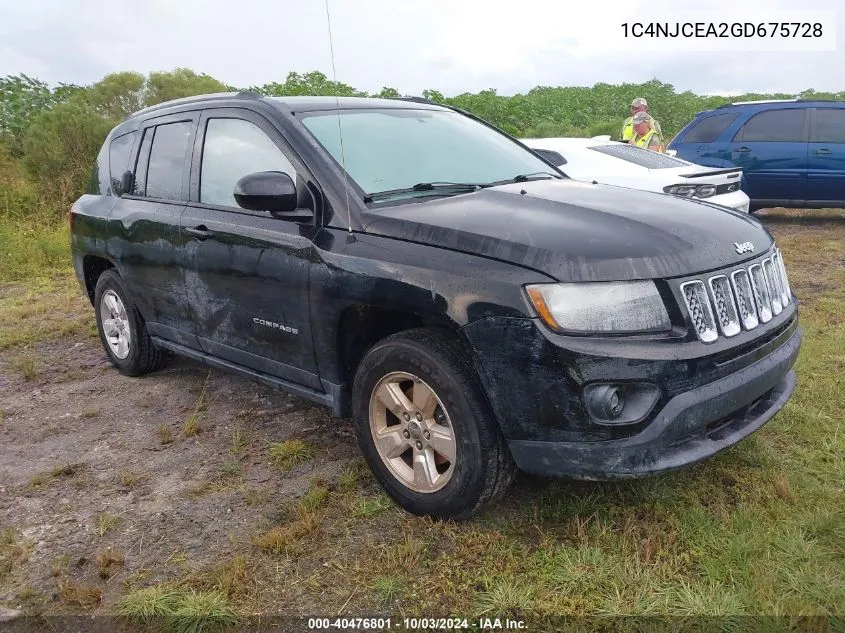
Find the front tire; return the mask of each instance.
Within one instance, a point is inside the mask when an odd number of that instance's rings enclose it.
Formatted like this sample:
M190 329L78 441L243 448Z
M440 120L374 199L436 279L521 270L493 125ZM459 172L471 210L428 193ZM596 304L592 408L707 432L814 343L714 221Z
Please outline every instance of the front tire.
M101 274L97 281L95 290L94 303L97 327L101 342L111 363L121 373L128 376L137 376L157 370L161 365L163 358L163 352L155 346L150 338L145 325L134 303L131 299L118 272L113 269L108 269Z
M354 380L352 402L356 433L360 447L376 478L391 498L410 513L446 519L466 519L503 494L513 479L515 466L480 384L470 358L459 342L448 333L430 329L418 329L391 336L376 344L361 361Z

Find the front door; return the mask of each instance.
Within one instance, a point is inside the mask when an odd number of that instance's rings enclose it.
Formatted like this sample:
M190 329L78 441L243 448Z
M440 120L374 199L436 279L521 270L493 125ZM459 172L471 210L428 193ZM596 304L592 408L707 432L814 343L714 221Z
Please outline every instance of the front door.
M729 162L743 170L743 188L752 201L766 201L786 204L790 201L801 202L805 200L807 185L807 164L808 110L803 108L765 110L752 116L737 132L728 147Z
M201 117L194 151L191 200L182 218L182 232L190 236L188 251L191 263L186 280L186 289L202 349L210 354L261 372L313 388L320 388L310 326L309 276L315 250L312 240L315 230L314 225L278 219L266 213L239 208L233 196L234 185L242 176L259 171L282 171L292 176L300 191L300 206L315 209L316 201L305 184L309 179L302 164L272 124L256 113L238 108L205 111Z
M134 175L133 189L117 201L109 218L117 237L107 245L107 250L120 265L119 271L133 300L144 318L150 335L166 338L196 348L192 319L185 293L186 240L180 229L180 218L188 199L191 154L199 116L196 111L148 120L141 129L141 140L136 162L130 168Z
M832 206L845 206L845 108L816 108L814 112L814 117L811 133L808 156L808 200L818 204L828 204Z

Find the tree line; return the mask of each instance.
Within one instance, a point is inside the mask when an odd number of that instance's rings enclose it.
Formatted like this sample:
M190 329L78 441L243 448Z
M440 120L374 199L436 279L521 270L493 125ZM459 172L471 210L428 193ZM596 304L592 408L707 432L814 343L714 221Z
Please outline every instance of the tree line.
M267 96L313 95L407 97L389 86L371 95L342 82L333 81L319 71L303 73L290 72L284 82L273 82L258 86L230 86L208 75L179 67L173 71L149 73L121 72L110 74L90 86L61 83L56 86L23 74L0 77L0 206L0 215L29 214L36 208L56 217L84 190L94 159L109 129L125 117L141 108L177 98L213 92L249 90ZM731 97L698 95L689 91L677 93L672 85L655 80L643 83L610 84L598 83L590 87L538 86L523 94L504 96L492 89L447 97L437 90L423 90L422 97L467 110L513 135L522 137L618 135L632 99L644 96L669 139L698 112L736 100L793 98L845 99L845 92L823 93L807 90L799 94L749 94Z

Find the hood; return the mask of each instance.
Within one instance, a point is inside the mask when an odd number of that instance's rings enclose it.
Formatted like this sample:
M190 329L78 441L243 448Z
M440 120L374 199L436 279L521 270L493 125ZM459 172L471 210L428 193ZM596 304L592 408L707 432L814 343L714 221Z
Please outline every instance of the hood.
M603 281L684 276L734 265L765 252L774 240L756 219L714 204L607 185L597 185L569 180L540 180L490 188L467 194L369 210L363 216L365 232L466 252L503 261L540 271L560 281ZM751 242L754 251L740 255L733 243Z

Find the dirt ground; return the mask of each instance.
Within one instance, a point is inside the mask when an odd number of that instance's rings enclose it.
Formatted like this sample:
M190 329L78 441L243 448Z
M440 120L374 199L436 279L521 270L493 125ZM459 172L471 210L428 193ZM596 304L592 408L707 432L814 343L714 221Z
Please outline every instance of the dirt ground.
M249 543L260 526L272 524L281 504L303 496L317 479L330 481L361 458L348 420L333 419L328 409L184 359L170 358L162 370L144 378L125 378L110 366L98 340L88 332L37 344L32 352L43 361L40 371L28 378L6 366L12 351L0 353L0 525L12 531L6 535L7 569L0 569L0 605L30 608L54 613L92 606L92 612L109 612L128 588L180 578L190 569L208 568L232 555L239 543ZM270 444L291 439L302 439L316 448L315 457L287 471L278 470L267 457ZM767 224L786 251L791 238L826 233L826 221L796 215L785 221L776 215ZM68 582L98 586L103 595L91 604L67 598ZM124 560L108 563L110 550ZM367 482L369 492L379 494L372 481ZM807 283L813 278L809 262Z
M187 360L171 357L163 370L144 378L126 378L111 368L98 340L88 337L38 346L36 353L50 363L34 380L5 371L0 377L4 423L0 424L0 515L17 528L31 550L16 583L5 583L0 603L14 603L22 584L52 601L60 587L59 578L97 579L97 557L111 547L132 562L115 571L122 576L140 572L146 583L184 574L184 560L201 569L223 558L236 542L250 539L266 514L278 506L278 501L301 498L317 473L331 479L359 454L348 421L332 419L328 409ZM280 475L267 460L267 445L295 437L311 443L317 450L315 458ZM119 582L106 582L101 604L110 606L126 589ZM199 432L185 437L183 427L190 418L199 418ZM206 404L194 414L204 386Z

